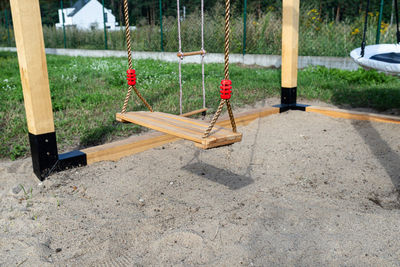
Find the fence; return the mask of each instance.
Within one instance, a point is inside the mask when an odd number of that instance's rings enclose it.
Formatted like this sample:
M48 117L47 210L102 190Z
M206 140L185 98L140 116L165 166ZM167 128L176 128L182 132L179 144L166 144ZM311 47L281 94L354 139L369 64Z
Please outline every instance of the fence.
M301 13L299 54L306 56L348 56L349 52L356 47L360 46L363 20L362 16L352 23L346 22L323 21L313 9ZM233 9L231 19L231 44L230 49L232 53L251 54L281 54L281 18L279 12L268 10L261 14L247 13L247 0L243 0L243 14ZM117 30L109 29L108 10L104 6L104 0L101 0L102 8L98 12L99 22L96 29L84 30L69 26L65 12L61 12L57 27L44 25L43 30L46 47L56 48L125 50L125 34L122 26ZM178 48L177 38L178 34L176 17L163 15L163 0L158 0L157 5L159 20L158 24L150 23L144 19L136 21L136 27L131 33L133 50L140 51L161 51L176 52ZM204 20L205 29L204 34L206 52L218 53L223 52L224 40L224 8L221 3L216 3L212 9L205 13ZM182 13L181 29L182 35L182 51L197 51L201 48L200 5L197 10L193 10L187 15ZM376 42L395 42L395 27L382 21L382 8L378 15L374 13L370 18L367 39L369 44ZM0 12L0 46L15 46L12 27L10 10L5 9ZM63 0L59 0L59 10L65 10ZM381 9L383 1L381 0Z
M4 10L0 12L0 21L3 26L1 27L0 28L0 35L1 41L0 43L5 44L9 46L12 46L13 43L11 38L11 31L10 27L12 27L11 22L10 10L4 9Z

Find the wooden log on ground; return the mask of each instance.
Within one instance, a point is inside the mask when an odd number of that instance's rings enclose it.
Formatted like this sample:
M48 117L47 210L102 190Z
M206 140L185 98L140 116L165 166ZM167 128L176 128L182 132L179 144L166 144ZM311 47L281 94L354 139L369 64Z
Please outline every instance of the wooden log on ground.
M379 122L400 124L400 117L393 116L387 115L370 113L366 112L352 111L347 110L324 107L313 106L309 106L305 108L307 112L312 112L317 113L336 118L341 118L357 120L361 120Z

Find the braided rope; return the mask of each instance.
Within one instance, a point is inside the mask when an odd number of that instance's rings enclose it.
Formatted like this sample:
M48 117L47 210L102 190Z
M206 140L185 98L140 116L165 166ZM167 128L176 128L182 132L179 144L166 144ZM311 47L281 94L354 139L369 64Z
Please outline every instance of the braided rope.
M179 101L180 115L182 115L183 109L183 103L182 105L183 100L183 96L182 81L182 57L183 56L179 57L179 84L180 88Z
M229 57L230 33L230 0L226 0L225 3L225 36L224 55L224 63L225 61L224 69L225 79L228 80L229 80Z
M232 108L230 102L230 100L226 100L227 108L231 124L232 128L232 130L235 134L237 131L237 129L233 113Z
M366 37L368 22L368 16L369 10L370 0L368 0L367 3L365 14L364 24L363 37L361 45L361 54L360 52L361 57L364 57L365 51L366 41Z
M225 76L225 80L229 80L229 50L230 30L230 0L226 0L225 19L225 56L224 60L225 60L224 72ZM226 100L227 108L232 128L232 132L237 132L236 125L230 102L230 100Z
M182 99L183 95L182 82L182 63L183 57L182 48L181 33L180 14L180 4L179 0L177 0L177 19L178 35L178 39L179 51L178 51L181 56L179 58L179 89L180 87L179 96L179 100L180 114L182 115L183 108Z
M130 38L131 40L130 31L130 26L128 8L128 1L126 0L124 0L124 12L125 28L126 42L128 58L128 63L129 69L132 69L132 64L131 47L131 43Z
M220 103L216 112L213 117L212 121L210 123L209 127L208 127L203 135L203 138L207 138L210 134L210 133L219 117L222 111L224 105L226 101L227 100L221 99Z
M203 108L206 108L206 104L205 85L205 76L204 59L205 55L204 51L204 0L201 0L201 51L203 52L201 56L202 74L202 84L203 102Z
M225 0L225 32L224 55L224 70L225 80L229 80L229 56L230 34L230 0ZM228 100L221 99L218 109L203 136L203 138L205 138L209 136L212 129L215 125L222 111L222 109L225 103L227 104L227 108L233 132L237 132L235 120L233 115L232 108L230 104L230 101Z
M133 69L132 64L131 45L131 42L129 18L128 9L128 4L127 0L124 0L124 12L125 28L126 40L128 59L128 65L129 69ZM132 92L132 88L134 90L136 94L151 112L153 112L152 108L151 107L136 88L136 85L128 87L128 91L124 101L121 113L126 113L127 106Z

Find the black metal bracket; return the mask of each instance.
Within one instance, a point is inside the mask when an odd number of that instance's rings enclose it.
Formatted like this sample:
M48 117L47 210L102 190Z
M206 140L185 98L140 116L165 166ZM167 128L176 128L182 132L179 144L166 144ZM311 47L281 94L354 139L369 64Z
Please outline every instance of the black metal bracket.
M283 87L281 89L281 104L284 105L289 105L296 104L297 94L297 87L288 88L284 87Z
M83 166L87 165L87 161L85 153L78 150L62 154L58 154L58 152L55 132L50 133L42 134L37 135L29 133L29 138L31 150L33 169L36 176L42 181L52 173L75 167Z
M307 106L310 106L308 105L300 104L296 103L297 99L297 87L287 88L282 86L281 91L281 104L279 105L274 105L274 107L276 107L280 108L280 113L285 112L289 110L296 110L305 111Z
M280 113L287 112L285 111L293 110L306 111L306 108L311 105L299 104L295 103L297 104L290 104L292 105L285 104L275 105L272 107L278 107L280 109Z
M58 159L58 154L55 131L51 133L36 135L29 133L29 139L31 150L33 168L34 172L39 179L42 180L45 178L45 174L50 172L50 171L56 163Z
M86 166L87 164L87 158L85 153L81 151L77 150L61 154L59 154L57 163L54 167L52 172L57 172L77 167Z

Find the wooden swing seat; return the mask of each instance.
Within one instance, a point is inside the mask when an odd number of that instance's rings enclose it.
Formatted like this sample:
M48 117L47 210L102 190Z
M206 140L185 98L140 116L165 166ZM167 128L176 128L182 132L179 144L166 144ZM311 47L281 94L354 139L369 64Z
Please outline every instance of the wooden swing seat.
M195 142L196 146L203 149L207 149L230 144L241 141L242 137L242 133L235 133L228 129L219 126L215 126L208 137L203 138L204 133L208 127L208 123L193 119L175 115L159 112L148 112L140 111L138 112L116 113L116 120L123 122L129 122L162 132L188 140Z

